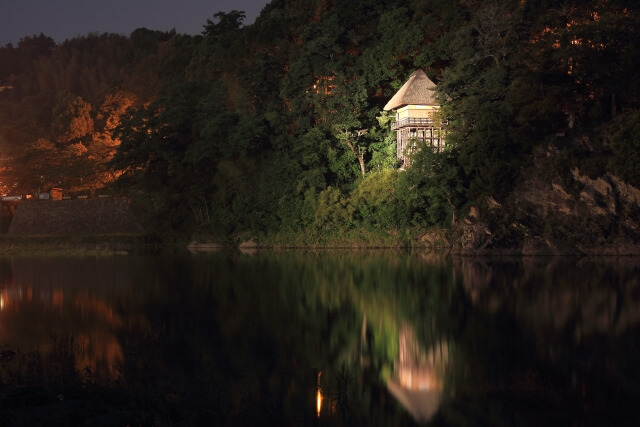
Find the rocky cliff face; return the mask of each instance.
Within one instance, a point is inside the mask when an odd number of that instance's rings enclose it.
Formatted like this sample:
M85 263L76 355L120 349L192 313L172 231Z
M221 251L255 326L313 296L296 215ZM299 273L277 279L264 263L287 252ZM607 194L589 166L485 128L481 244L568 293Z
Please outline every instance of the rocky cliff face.
M490 198L481 208L472 208L468 218L456 228L458 237L452 251L461 254L565 255L574 254L605 255L640 255L640 190L623 182L611 174L595 179L583 175L575 168L568 179L544 179L544 165L537 165L524 182L516 188L512 195L501 204Z

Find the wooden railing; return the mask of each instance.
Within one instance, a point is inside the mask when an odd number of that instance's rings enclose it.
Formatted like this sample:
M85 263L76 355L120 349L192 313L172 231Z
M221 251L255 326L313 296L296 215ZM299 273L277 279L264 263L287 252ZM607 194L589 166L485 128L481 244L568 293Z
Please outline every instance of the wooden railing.
M391 127L392 130L397 130L401 128L408 127L442 127L447 125L447 121L436 122L431 118L405 118L398 121L392 122Z

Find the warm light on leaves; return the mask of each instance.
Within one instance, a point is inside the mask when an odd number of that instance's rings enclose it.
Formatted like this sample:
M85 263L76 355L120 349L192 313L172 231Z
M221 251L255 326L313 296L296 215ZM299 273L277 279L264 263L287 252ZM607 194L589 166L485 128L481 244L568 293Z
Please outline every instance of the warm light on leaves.
M316 94L331 95L333 91L336 87L336 85L331 83L335 78L335 76L319 76L316 80L312 87Z
M67 147L67 153L70 157L71 156L79 157L85 154L88 150L86 146L80 142L79 143L71 144Z

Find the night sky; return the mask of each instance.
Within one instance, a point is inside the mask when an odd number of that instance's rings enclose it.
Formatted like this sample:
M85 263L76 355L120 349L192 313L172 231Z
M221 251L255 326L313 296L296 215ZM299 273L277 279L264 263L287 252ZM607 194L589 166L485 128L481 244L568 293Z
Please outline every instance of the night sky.
M246 12L245 25L251 24L270 0L0 0L0 47L10 43L16 46L21 37L43 34L54 39L56 43L78 36L85 36L91 32L104 33L115 33L127 36L135 29L143 27L152 30L168 31L174 28L178 33L193 34L200 34L207 19L213 19L213 14L220 11L242 10Z

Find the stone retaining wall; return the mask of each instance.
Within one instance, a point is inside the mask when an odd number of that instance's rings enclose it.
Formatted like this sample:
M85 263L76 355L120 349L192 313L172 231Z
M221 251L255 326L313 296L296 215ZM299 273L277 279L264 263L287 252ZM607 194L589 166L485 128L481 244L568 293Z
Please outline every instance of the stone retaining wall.
M119 198L106 198L104 199L87 199L52 201L24 201L18 204L9 227L8 234L17 235L36 234L40 235L61 234L99 234L138 233L144 231L132 213L127 199Z

